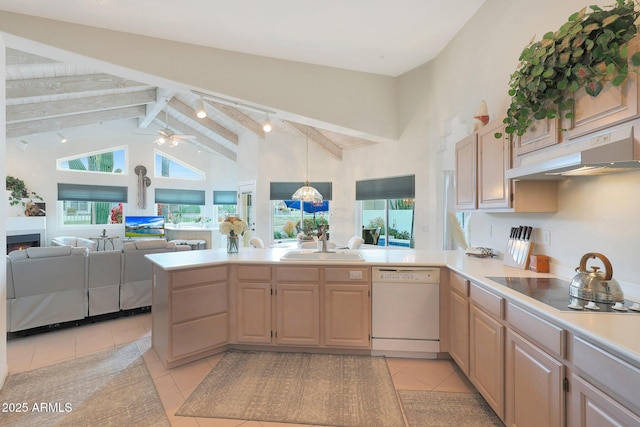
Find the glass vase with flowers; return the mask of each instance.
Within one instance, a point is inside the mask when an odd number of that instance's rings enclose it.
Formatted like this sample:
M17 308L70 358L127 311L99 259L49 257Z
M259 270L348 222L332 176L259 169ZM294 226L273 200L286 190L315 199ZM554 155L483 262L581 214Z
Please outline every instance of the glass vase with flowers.
M219 225L219 231L223 234L227 236L227 253L238 253L239 245L239 238L248 230L248 226L247 222L234 216L228 216Z

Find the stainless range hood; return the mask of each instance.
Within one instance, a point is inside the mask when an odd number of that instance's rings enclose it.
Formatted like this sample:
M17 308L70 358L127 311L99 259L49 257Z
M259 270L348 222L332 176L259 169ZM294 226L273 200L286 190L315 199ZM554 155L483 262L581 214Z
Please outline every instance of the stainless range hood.
M574 142L561 143L554 149L531 155L523 159L521 166L507 170L505 174L507 178L526 180L540 180L561 179L570 176L598 175L625 172L633 170L640 170L640 162L634 154L634 148L633 127L627 127Z

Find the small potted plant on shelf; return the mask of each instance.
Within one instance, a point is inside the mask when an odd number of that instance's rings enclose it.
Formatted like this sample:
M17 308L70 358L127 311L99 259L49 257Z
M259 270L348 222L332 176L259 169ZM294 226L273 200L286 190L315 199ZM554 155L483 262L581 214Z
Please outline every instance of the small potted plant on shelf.
M640 52L634 54L629 57L627 43L639 32L636 22L640 14L635 8L635 0L616 0L615 4L606 10L594 5L572 14L568 19L557 31L546 33L540 41L532 42L521 52L519 65L509 79L511 102L504 120L506 133L522 136L535 120L560 118L573 119L574 93L584 87L586 94L596 97L608 83L614 86L621 86L627 79L630 66L637 67L640 63Z

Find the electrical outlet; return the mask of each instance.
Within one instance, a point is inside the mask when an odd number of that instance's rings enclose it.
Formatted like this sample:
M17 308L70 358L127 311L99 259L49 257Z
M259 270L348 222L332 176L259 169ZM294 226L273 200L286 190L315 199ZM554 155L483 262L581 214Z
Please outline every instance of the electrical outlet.
M548 230L542 230L542 245L546 246L550 245L550 231Z
M487 233L490 238L492 235L492 227L493 226L489 225L487 227Z

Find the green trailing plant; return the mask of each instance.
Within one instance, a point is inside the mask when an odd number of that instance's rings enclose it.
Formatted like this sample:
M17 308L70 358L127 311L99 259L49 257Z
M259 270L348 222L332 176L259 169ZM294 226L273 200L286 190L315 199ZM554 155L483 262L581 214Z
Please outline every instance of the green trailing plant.
M10 191L8 199L10 205L13 206L20 204L26 207L26 203L21 199L29 198L33 198L41 200L40 196L34 192L29 190L26 186L23 180L16 178L12 176L6 176L6 190Z
M532 42L522 51L517 69L510 77L509 92L511 102L504 120L506 133L520 136L524 134L534 120L560 118L573 119L574 93L584 87L586 94L596 97L607 83L616 86L622 85L628 78L630 64L634 67L640 66L640 53L636 53L629 57L627 44L637 33L636 21L640 15L635 9L635 0L617 0L616 4L605 9L595 6L586 7L570 16L558 31L546 33L540 41Z

